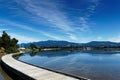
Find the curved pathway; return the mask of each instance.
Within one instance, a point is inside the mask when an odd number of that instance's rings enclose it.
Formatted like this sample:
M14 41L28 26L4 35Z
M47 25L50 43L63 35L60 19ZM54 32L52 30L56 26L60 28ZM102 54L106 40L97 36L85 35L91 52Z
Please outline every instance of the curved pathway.
M80 78L80 79L69 76L62 74L54 72L44 69L30 65L19 61L13 58L13 56L21 54L19 53L12 53L14 54L9 54L2 57L2 63L3 63L12 68L16 70L17 71L18 71L23 74L32 78L35 80L89 80L85 78ZM17 72L16 73L17 75Z

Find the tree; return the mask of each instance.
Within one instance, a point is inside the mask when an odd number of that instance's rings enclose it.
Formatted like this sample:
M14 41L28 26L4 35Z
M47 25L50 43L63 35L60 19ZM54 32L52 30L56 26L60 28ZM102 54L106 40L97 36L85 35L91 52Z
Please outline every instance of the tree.
M33 50L37 48L38 47L34 44L30 44L30 48Z
M11 39L9 35L8 35L4 30L1 38L0 36L0 47L3 47L4 48L6 53L10 53L17 52L18 47L17 42L18 44L18 40L14 38Z
M1 38L2 40L2 48L3 46L6 50L10 45L10 37L4 30Z

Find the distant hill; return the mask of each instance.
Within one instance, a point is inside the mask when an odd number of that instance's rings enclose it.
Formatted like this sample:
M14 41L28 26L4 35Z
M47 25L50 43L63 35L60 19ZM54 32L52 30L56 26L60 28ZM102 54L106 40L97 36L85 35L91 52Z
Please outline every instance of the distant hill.
M28 48L30 45L30 44L34 44L39 47L67 47L71 46L75 47L81 45L78 43L74 43L66 41L59 41L49 40L47 41L42 41L30 43L24 43L20 44L20 46Z
M84 44L84 46L93 47L98 47L102 46L109 47L120 47L120 43L113 42L107 41L94 41Z
M23 43L19 45L22 47L29 48L30 46L30 44L34 44L39 47L70 47L68 46L77 47L81 46L86 47L98 47L102 46L109 47L120 47L120 43L113 42L107 41L93 41L86 43L76 43L65 41L59 41L50 40L46 41L42 41L30 43Z

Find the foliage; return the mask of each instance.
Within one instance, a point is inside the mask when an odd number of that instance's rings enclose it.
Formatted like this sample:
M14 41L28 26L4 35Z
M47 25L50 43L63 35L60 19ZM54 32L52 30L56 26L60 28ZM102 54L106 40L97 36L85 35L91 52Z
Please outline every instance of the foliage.
M17 42L18 44L18 40L14 38L11 39L11 38L4 30L3 33L1 37L0 38L0 47L3 47L4 48L6 53L12 53L17 52L18 47Z
M33 50L37 48L38 47L34 44L30 44L30 48Z

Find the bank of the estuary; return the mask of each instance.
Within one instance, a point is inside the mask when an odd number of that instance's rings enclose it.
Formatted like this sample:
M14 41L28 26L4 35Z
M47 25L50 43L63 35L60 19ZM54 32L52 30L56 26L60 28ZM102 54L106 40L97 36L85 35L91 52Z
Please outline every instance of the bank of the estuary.
M0 66L0 80L12 80L12 78L8 76L6 72L2 69L1 64Z
M0 53L0 80L14 80L9 76L8 75L2 68L1 65L1 58L4 54L5 56L5 53Z

